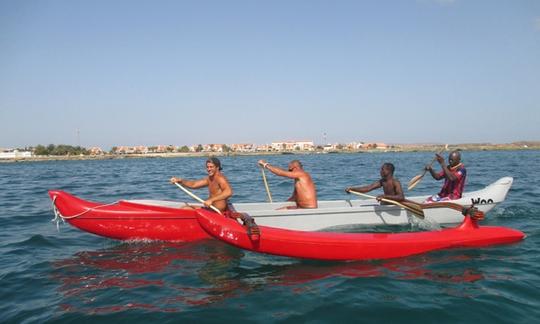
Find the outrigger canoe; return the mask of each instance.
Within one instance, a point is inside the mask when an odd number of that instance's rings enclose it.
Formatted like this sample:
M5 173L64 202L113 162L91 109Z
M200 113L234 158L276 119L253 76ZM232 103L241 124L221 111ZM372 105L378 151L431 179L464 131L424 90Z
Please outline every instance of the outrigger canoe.
M248 232L248 228L241 225L235 220L205 209L197 209L198 220L202 228L214 238L239 248L256 252L281 256L308 259L344 261L398 258L442 249L483 247L493 245L514 243L524 239L525 235L520 231L504 227L488 226L478 226L477 221L467 214L460 226L435 231L423 232L391 233L348 233L299 231L263 226L259 226L259 232L256 236Z
M63 191L51 190L49 194L57 217L84 231L109 238L126 240L194 241L211 237L199 226L195 209L181 209L186 206L186 202L158 200L122 200L110 203L100 203L84 200ZM361 200L346 200L320 201L317 209L282 209L291 206L292 202L256 203L233 203L230 210L252 216L258 225L305 231L342 231L358 225L407 225L414 216L410 211L394 205L381 205L373 199ZM479 210L487 213L499 203L504 201L513 181L512 177L504 177L480 190L465 193L462 198L452 202L465 206L475 205ZM458 224L463 221L463 215L458 211L443 207L426 209L424 213L427 220L441 225ZM409 200L422 203L428 196L410 197ZM201 205L191 204L196 207Z

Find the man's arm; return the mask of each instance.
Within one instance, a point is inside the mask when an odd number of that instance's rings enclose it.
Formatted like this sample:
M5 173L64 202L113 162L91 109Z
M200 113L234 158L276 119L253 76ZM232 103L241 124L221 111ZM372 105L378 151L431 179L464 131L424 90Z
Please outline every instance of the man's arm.
M427 165L426 164L425 170L429 171L432 177L437 181L442 179L443 177L444 179L444 175L441 175L441 174L434 171L431 164ZM438 154L436 154L436 159L444 170L443 164L444 165L445 165L444 158Z
M268 170L277 175L294 179L299 179L304 173L300 171L287 171L278 167L277 167L269 165L267 167Z
M271 165L263 160L260 160L259 163L263 168L267 169L273 173L277 175L294 179L298 179L303 175L303 171L288 171Z
M350 191L354 191L362 193L366 193L373 190L381 187L382 186L380 181L377 181L373 183L372 184L360 187L349 187L344 190L348 193L350 193Z
M178 183L192 189L196 189L208 186L208 178L205 178L197 180L187 180L180 178L172 177L170 180L171 183Z
M443 165L441 165L444 173L444 177L445 177L450 181L456 181L457 179L457 178L454 173L452 173L449 169L445 163L443 167Z
M441 166L443 172L438 174L437 175L436 179L439 180L443 178L445 178L449 180L450 181L455 181L457 178L449 169L445 162L444 158L438 154L436 154L436 158L438 162Z

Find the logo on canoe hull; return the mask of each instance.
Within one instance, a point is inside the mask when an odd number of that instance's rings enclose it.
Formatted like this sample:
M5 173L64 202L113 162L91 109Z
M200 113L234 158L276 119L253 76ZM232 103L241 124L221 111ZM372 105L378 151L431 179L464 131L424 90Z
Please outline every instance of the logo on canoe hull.
M482 204L489 204L494 203L493 199L487 199L476 198L478 199L471 198L471 201L473 205Z

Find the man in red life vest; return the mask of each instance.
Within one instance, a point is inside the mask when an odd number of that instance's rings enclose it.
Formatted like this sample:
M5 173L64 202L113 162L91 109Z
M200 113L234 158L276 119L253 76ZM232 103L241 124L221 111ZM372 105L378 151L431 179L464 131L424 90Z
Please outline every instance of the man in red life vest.
M450 153L448 159L448 165L445 164L444 158L440 155L436 153L436 158L442 169L439 173L436 173L430 165L426 165L425 169L430 172L431 176L436 180L445 179L442 189L438 194L428 198L425 202L433 202L453 200L461 198L462 196L466 178L466 170L461 160L461 155L459 151L455 150Z

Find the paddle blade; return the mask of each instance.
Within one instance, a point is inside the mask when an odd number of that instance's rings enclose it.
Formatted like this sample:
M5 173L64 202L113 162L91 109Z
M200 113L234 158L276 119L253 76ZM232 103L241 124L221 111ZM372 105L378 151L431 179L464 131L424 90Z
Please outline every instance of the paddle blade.
M424 174L421 174L414 177L409 181L407 190L411 190L418 185L418 184L421 180L423 178Z
M415 183L421 178L422 178L423 174L420 174L415 176L408 182L408 186L409 186Z

